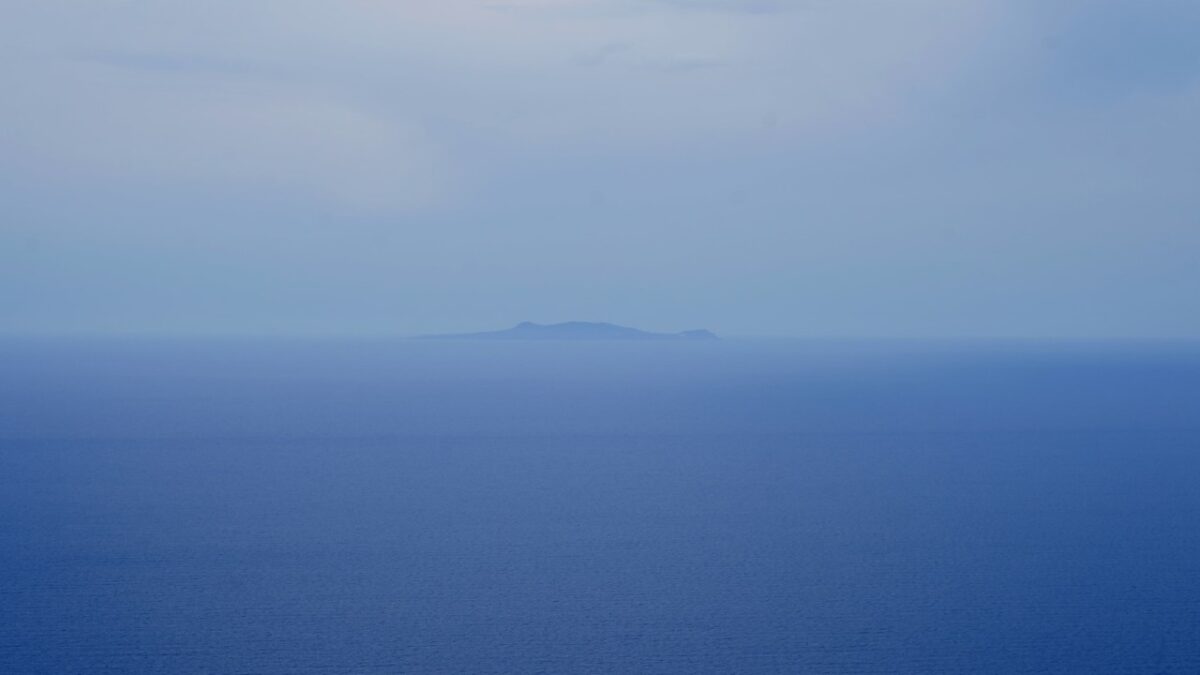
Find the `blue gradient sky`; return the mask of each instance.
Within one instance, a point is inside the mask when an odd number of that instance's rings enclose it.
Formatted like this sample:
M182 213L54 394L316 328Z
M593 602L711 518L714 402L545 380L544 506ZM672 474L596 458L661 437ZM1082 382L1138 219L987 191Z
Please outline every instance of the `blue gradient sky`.
M397 1L213 0L202 3L40 0L0 4L0 333L399 334L492 328L520 321L607 320L662 331L704 326L725 334L902 337L1200 338L1200 2L977 0L848 1L484 0Z

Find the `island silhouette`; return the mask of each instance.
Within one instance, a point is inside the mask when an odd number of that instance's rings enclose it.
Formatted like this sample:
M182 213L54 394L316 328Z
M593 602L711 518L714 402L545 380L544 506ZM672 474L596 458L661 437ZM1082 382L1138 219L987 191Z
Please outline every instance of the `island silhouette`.
M542 324L526 321L507 329L481 332L426 335L418 336L414 339L496 340L620 340L631 341L696 340L714 340L719 338L713 333L704 329L688 330L675 333L663 333L651 332L610 323L574 321L550 324Z

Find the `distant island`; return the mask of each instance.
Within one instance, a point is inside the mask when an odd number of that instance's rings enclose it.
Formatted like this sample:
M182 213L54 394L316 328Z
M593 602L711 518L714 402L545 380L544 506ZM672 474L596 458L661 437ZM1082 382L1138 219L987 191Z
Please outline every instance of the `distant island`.
M539 324L526 321L504 330L468 333L429 335L418 336L416 339L495 340L582 340L631 341L696 340L716 340L718 336L707 330L688 330L675 333L656 333L609 323L575 321L551 324Z

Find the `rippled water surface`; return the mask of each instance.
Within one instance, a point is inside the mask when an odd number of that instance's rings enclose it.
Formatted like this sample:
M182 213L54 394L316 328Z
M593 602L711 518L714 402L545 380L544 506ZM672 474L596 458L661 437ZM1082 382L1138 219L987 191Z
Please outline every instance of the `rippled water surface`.
M1200 673L1200 350L1185 345L847 344L729 340L715 343L494 344L441 342L7 341L0 350L0 672L343 673L353 672L924 673Z

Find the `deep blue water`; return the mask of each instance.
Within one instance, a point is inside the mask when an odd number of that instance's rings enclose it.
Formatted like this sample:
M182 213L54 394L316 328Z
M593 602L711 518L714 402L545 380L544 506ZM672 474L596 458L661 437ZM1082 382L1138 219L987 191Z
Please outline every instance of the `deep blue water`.
M590 344L202 341L7 341L0 344L0 673L366 673L370 672L905 673L1200 673L1200 347L1182 345L738 342Z

